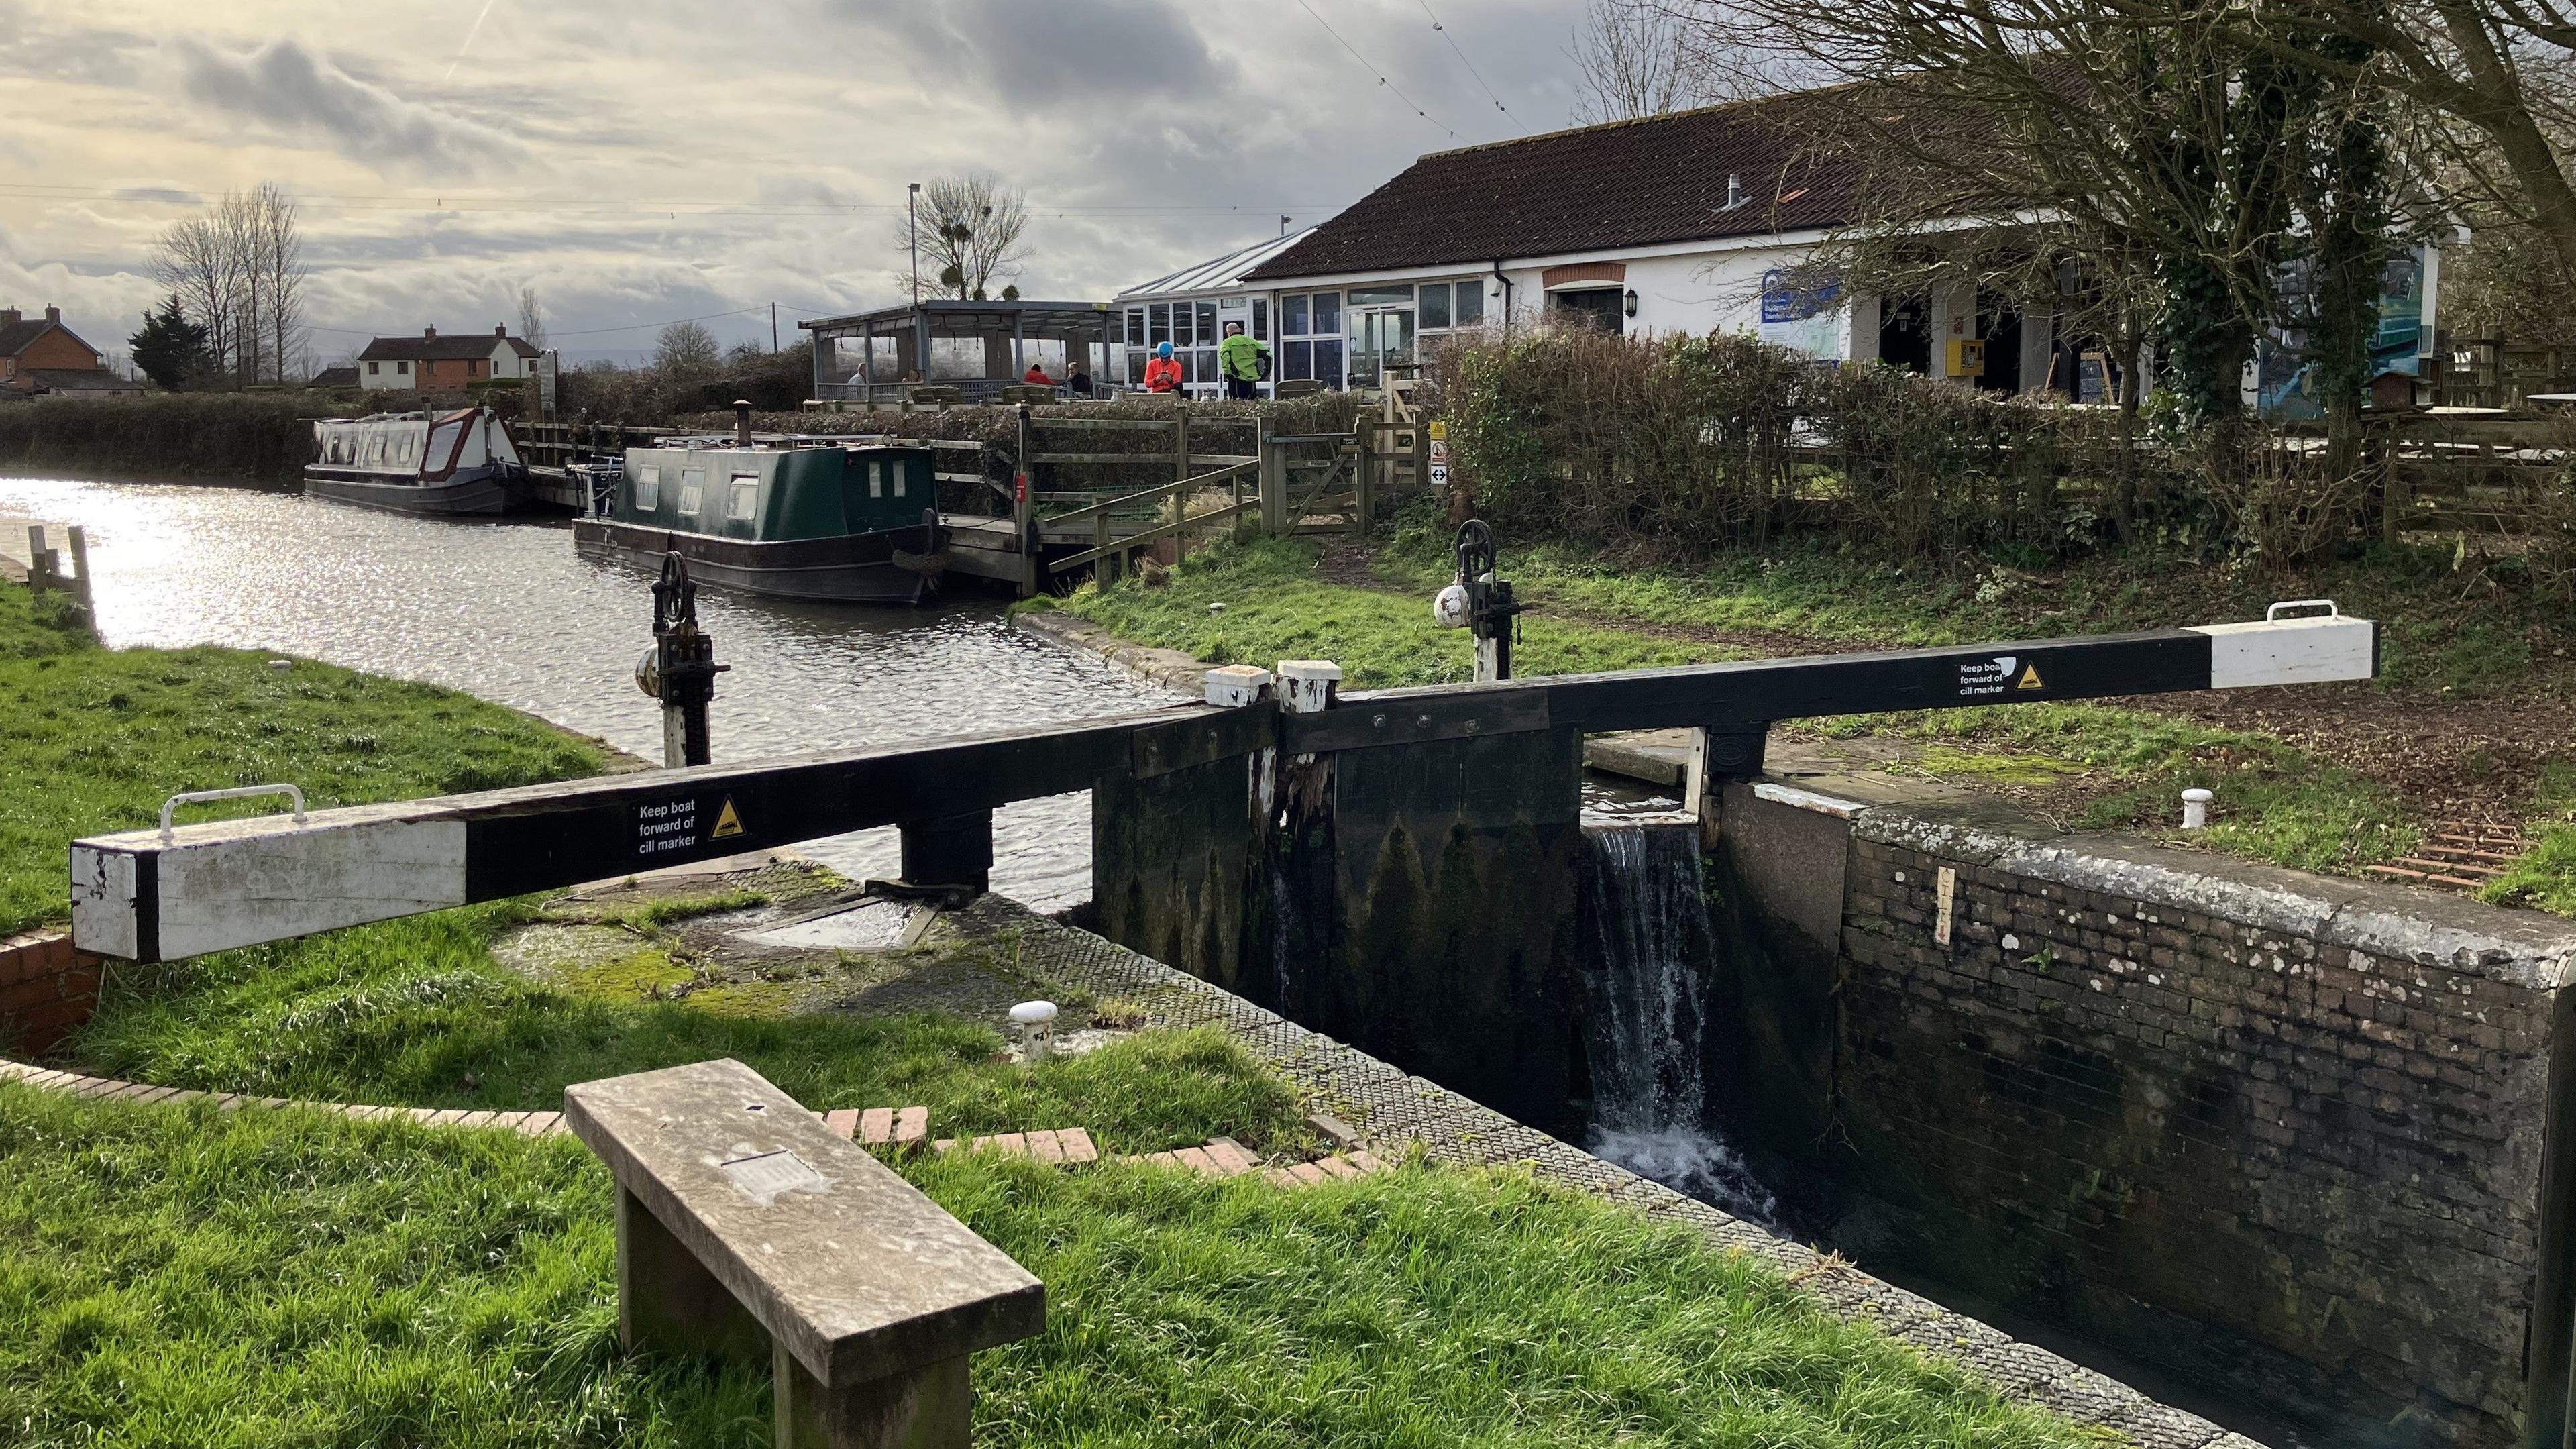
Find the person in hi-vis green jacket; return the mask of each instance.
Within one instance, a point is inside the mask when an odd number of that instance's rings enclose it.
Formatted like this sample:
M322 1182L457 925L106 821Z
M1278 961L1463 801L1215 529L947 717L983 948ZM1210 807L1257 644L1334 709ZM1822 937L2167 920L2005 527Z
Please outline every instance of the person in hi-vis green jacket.
M1225 382L1227 398L1255 400L1259 395L1257 384L1267 370L1269 346L1247 335L1241 322L1228 322L1218 351L1220 371Z

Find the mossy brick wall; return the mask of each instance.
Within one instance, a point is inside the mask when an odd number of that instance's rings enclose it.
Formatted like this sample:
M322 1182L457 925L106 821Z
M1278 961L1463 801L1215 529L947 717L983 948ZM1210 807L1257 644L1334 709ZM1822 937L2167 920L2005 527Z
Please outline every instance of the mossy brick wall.
M30 934L0 938L0 1050L41 1055L93 1014L100 985L102 967L100 958L75 950L68 935Z
M2170 888L2142 895L2139 873L2102 869L2100 886L2037 877L2015 864L1866 838L1856 830L1849 860L1835 1090L1848 1181L1865 1203L1846 1223L1877 1239L1863 1257L1905 1265L2371 1443L2513 1444L2524 1395L2524 1333L2538 1265L2541 1128L2547 1109L2551 989L2518 950L2428 949L2424 930L2373 932L2379 910L2348 905L2308 917L2238 880L2195 887L2177 870L2146 873ZM1955 871L1951 940L1934 938L1942 868Z

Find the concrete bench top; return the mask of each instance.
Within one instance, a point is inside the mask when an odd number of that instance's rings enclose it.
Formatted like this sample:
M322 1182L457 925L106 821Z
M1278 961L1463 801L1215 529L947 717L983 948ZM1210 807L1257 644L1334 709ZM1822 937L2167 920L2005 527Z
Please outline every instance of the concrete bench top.
M1037 1278L752 1070L729 1058L570 1086L563 1111L569 1129L603 1158L617 1180L825 1387L834 1388L915 1370L1043 1331L1045 1290Z

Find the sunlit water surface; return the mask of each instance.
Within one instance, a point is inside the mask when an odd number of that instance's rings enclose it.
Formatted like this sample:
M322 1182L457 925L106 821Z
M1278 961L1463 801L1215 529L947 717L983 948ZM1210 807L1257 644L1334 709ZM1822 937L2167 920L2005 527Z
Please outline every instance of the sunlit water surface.
M221 644L289 653L464 690L660 759L659 708L635 688L632 670L651 637L650 577L574 557L568 524L555 518L475 522L404 517L282 493L236 488L0 478L0 511L86 528L102 628L111 645ZM720 678L711 731L718 763L1127 712L1171 704L1176 697L1091 657L1012 630L999 599L978 594L919 609L780 603L706 591L699 595L700 618L730 671ZM1006 806L997 817L995 888L1043 910L1089 896L1089 815L1087 794ZM893 831L879 829L813 843L806 850L846 874L891 876L897 863Z

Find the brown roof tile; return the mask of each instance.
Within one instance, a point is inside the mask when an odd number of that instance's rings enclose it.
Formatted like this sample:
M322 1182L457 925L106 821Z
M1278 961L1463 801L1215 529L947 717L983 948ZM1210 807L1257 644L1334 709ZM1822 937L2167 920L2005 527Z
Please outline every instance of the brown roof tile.
M1849 221L1861 171L1847 150L1818 143L1826 127L1814 93L1804 92L1429 154L1291 248L1249 272L1248 279L1273 279L1536 257L1823 227ZM1730 175L1741 180L1741 202L1728 207Z

